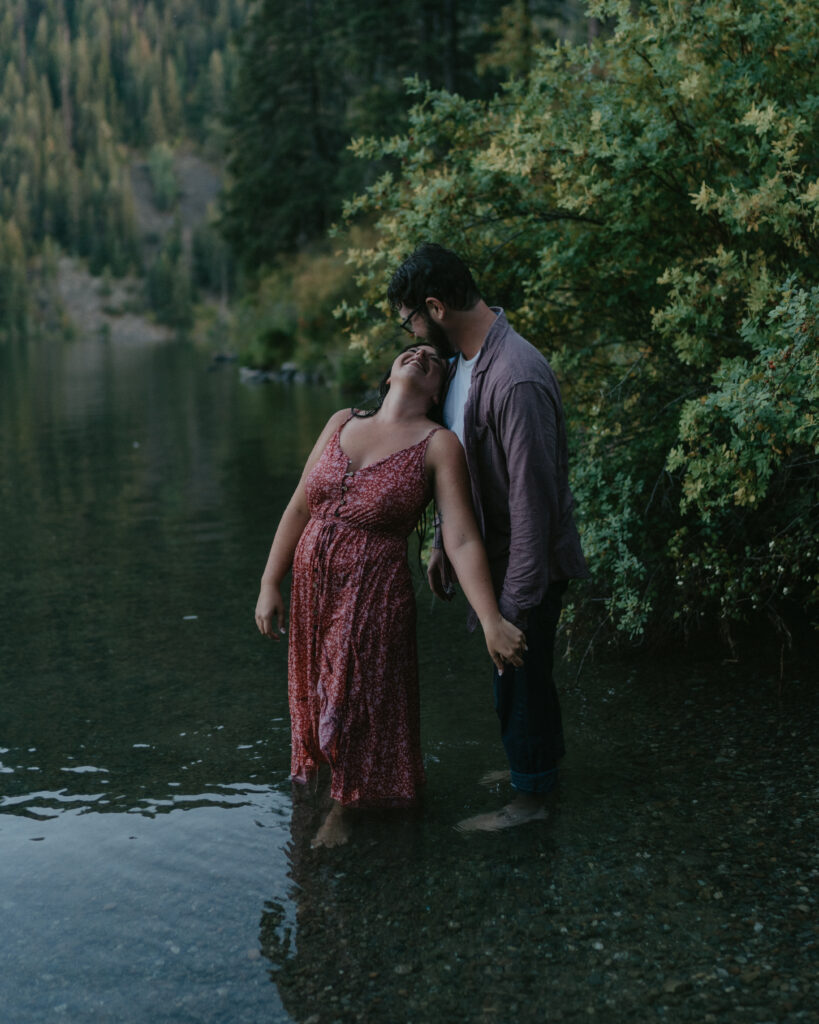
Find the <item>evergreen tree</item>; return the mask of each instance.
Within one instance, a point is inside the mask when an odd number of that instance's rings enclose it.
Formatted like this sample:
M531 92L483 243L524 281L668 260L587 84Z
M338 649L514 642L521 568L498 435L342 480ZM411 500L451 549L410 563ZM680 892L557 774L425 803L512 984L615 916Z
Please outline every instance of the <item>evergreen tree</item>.
M213 118L204 118L200 97L213 95L212 109L231 88L236 65L229 37L243 21L250 0L144 0L136 5L127 0L8 0L0 8L0 209L6 248L15 251L18 240L36 268L36 250L51 238L69 252L87 257L92 271L107 267L119 274L139 264L139 257L128 163L134 147L176 139L217 148L219 136Z
M149 155L148 166L154 197L154 204L161 210L169 210L175 205L179 192L179 187L176 175L173 150L163 142L153 146Z
M160 321L174 327L183 329L191 325L193 318L193 303L190 271L183 244L181 223L177 217L172 228L166 236L154 263L148 273L147 285L149 301Z
M226 303L233 288L233 262L229 248L217 228L213 212L209 211L209 218L195 229L192 239L192 274L194 286L220 296L222 301Z
M263 0L242 33L237 85L230 98L228 119L228 166L231 182L223 210L223 228L238 258L248 270L273 263L278 255L322 235L338 214L343 196L371 181L378 165L363 168L347 150L352 137L363 132L392 134L404 124L408 104L403 78L416 75L434 85L445 85L470 97L491 93L498 82L490 76L482 78L476 71L476 57L493 44L487 27L501 11L500 0L483 0L467 5L456 0L411 0L385 14L383 4L368 0L294 0L283 7L277 0Z
M29 280L25 247L23 235L13 220L0 220L0 339L16 339L25 336L28 326L30 307Z

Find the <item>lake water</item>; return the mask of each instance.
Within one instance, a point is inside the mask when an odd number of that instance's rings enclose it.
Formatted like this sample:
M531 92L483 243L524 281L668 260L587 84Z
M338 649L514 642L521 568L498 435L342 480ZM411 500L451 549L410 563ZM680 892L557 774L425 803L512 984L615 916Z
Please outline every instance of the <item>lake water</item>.
M290 786L285 644L264 643L252 623L257 584L277 520L319 429L341 399L319 387L242 384L237 370L185 345L116 346L97 340L0 348L0 1015L0 1022L329 1022L706 1021L817 1021L817 691L814 669L792 663L779 683L777 653L749 665L666 657L662 662L561 664L558 670L569 746L557 809L551 819L507 834L462 836L452 829L459 818L498 806L509 790L478 783L486 772L504 766L490 701L489 663L479 639L465 634L463 605L434 606L419 577L419 635L427 796L417 813L363 816L347 848L316 852L309 845L320 811L318 798L294 799Z

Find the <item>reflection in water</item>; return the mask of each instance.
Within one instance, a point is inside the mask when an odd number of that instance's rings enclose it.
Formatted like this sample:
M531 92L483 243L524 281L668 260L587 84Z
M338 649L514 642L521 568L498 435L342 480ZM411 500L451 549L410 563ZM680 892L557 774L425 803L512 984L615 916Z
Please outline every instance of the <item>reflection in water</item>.
M174 782L193 792L227 780L259 777L261 768L287 774L284 648L272 651L254 641L251 593L269 543L271 523L290 492L318 430L338 401L327 392L313 392L311 405L298 390L240 388L233 370L208 374L206 361L187 348L173 345L143 350L100 345L106 352L96 362L82 357L89 376L74 372L75 346L0 350L0 492L3 522L0 537L0 663L2 682L3 793L25 795L36 772L36 789L57 793L82 766L98 768L95 785L105 787L110 808L124 809Z
M437 1021L645 1020L753 1019L797 1022L817 1019L816 854L816 696L809 685L796 683L782 706L763 681L752 695L743 676L722 671L719 687L697 668L668 672L662 683L648 669L627 679L591 676L565 694L574 734L556 814L550 822L495 836L458 837L449 826L459 810L432 798L420 822L372 823L359 830L349 849L319 856L308 848L312 821L301 832L294 811L291 862L298 921L297 940L284 942L272 916L262 918L263 951L274 963L284 1005L298 1020ZM455 774L467 767L444 757L429 785L467 791ZM478 764L468 777L478 811L496 803L500 794L477 795Z
M338 401L328 391L240 387L234 366L210 373L207 360L186 346L128 347L81 339L77 344L0 348L0 902L6 938L0 956L0 1020L23 1024L57 1016L70 1021L288 1021L259 956L256 928L259 910L276 878L285 881L289 799L270 787L286 778L289 761L284 648L273 650L258 642L252 618L256 582L273 526L320 428Z
M147 816L136 808L133 814L100 813L94 808L64 804L57 815L2 816L0 882L5 937L0 978L1 1020L16 1024L55 1019L74 1021L286 1021L290 1019L264 973L252 924L271 878L270 866L284 859L286 800L281 794L256 789L229 803L192 797L183 814L164 805Z
M0 954L0 1019L20 1024L46 1020L329 1023L616 1021L816 1022L817 752L818 700L813 671L792 667L778 697L777 665L672 664L586 667L577 681L565 665L559 671L569 748L556 812L550 820L498 835L457 835L452 823L501 804L505 785L486 789L477 780L504 763L491 705L489 662L477 638L465 635L463 603L435 608L418 580L423 749L428 781L423 807L415 814L361 815L347 848L312 851L322 794L290 796L285 646L260 642L251 617L260 573L274 528L320 427L340 401L321 389L240 386L234 367L208 373L207 360L186 346L86 347L0 348L0 904L5 932Z
M426 805L417 817L362 818L348 847L332 851L311 851L321 801L294 798L289 859L296 928L277 899L270 899L260 919L260 940L288 1012L298 1021L458 1021L629 1020L739 1020L815 1021L817 1001L816 862L817 696L806 675L777 700L774 664L750 691L746 674L736 668L667 665L594 672L563 686L572 736L556 812L549 822L495 835L458 836L451 827L466 809L496 806L505 788L482 789L476 781L501 753L480 722L468 716L450 746L434 744L435 726L428 721L425 749L434 748ZM442 678L458 667L443 696L431 686L432 664L422 668L426 712L437 717L436 700L467 708L486 672L468 648L434 653Z

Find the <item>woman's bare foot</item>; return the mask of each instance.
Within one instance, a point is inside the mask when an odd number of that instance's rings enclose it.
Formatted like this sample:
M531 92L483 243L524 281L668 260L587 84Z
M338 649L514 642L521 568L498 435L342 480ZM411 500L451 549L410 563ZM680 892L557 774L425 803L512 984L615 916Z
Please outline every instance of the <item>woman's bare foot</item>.
M512 802L497 811L477 815L462 821L455 827L461 832L483 831L497 831L529 822L549 818L545 795L518 793Z
M351 827L348 814L342 805L334 800L326 817L311 842L311 848L325 847L329 848L342 845L349 841L351 833Z

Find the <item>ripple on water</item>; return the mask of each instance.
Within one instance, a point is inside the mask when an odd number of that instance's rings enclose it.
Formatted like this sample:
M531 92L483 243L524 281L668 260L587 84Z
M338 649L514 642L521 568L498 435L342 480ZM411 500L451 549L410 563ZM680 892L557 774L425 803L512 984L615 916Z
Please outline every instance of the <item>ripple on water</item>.
M183 794L171 805L154 800L152 814L102 813L93 803L100 795L90 795L81 807L59 791L28 794L29 807L48 805L60 811L49 818L0 814L0 838L5 852L0 861L0 897L6 934L15 936L0 954L0 993L5 1019L20 1024L33 1024L60 1012L67 1020L103 1020L290 1021L259 955L259 932L265 905L274 899L295 928L295 912L287 900L290 883L284 872L289 800L271 788L233 783L216 792ZM13 811L20 807L20 800L3 809Z
M457 836L452 824L507 799L507 784L479 785L480 778L502 766L486 655L478 638L465 635L463 601L435 607L418 581L423 740L429 781L423 809L414 815L364 817L348 848L318 853L309 847L322 807L289 802L286 645L264 645L252 629L254 590L274 528L321 425L341 401L318 390L242 389L229 374L206 374L201 356L183 344L128 355L127 373L118 368L119 348L93 346L94 371L75 365L79 348L54 344L25 349L32 362L13 363L9 346L0 347L4 520L0 543L0 665L3 729L0 777L0 1004L9 1022L76 1021L275 1022L293 1020L489 1024L597 1021L814 1024L817 1019L817 701L814 664L780 686L765 665L588 663L582 674L558 665L568 749L558 806L551 819L508 834Z

